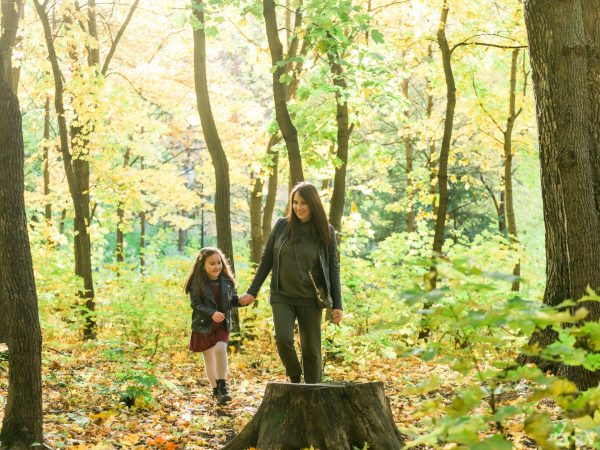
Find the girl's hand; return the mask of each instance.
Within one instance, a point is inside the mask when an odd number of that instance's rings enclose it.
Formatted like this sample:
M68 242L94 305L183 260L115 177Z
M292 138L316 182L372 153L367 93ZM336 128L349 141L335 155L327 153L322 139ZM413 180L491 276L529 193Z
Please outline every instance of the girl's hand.
M334 324L339 325L340 321L341 322L343 314L343 311L340 309L333 309L332 314L332 319Z
M248 293L244 293L239 299L239 303L244 306L248 305L254 302L256 299L254 296Z
M221 312L217 311L215 311L212 315L212 319L215 323L219 323L224 321L225 319L225 314Z

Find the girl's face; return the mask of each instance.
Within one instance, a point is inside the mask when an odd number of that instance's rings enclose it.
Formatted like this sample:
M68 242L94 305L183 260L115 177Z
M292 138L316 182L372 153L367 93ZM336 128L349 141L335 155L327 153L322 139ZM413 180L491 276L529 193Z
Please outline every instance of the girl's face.
M308 222L311 218L311 211L309 205L299 193L295 193L292 203L293 210L296 215L301 222Z
M222 270L223 264L220 256L217 252L205 258L204 268L207 274L209 279L213 280L217 279Z

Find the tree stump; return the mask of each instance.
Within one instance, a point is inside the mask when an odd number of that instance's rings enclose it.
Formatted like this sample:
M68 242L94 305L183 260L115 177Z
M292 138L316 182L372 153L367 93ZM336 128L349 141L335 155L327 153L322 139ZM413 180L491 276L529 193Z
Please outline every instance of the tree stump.
M306 384L268 383L264 398L256 414L243 430L221 450L246 450L252 447L262 450L296 450L313 447L320 450L351 450L355 447L361 450L367 442L369 450L397 450L403 447L404 441L393 420L389 401L385 396L382 382L372 382L355 384Z

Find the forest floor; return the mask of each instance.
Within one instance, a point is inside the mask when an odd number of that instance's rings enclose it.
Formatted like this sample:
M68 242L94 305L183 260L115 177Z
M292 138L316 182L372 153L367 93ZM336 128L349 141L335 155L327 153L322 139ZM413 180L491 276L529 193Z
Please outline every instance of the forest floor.
M108 343L83 344L62 342L59 348L45 343L43 354L44 429L47 447L54 449L86 450L95 449L217 449L242 430L260 405L267 382L286 380L273 351L260 342L248 343L242 353L230 355L229 382L233 398L228 406L217 408L205 379L201 358L183 348L169 354L137 355L134 343L129 349L116 349ZM373 361L356 362L350 365L329 363L325 369L326 381L347 382L382 381L396 422L400 430L425 428L420 421L430 419L419 411L424 395L410 395L411 387L427 381L435 374L445 380L460 383L453 372L441 365L424 362L417 357L393 359L378 358ZM7 363L5 359L0 361L0 421L5 407L7 380ZM510 436L515 448L531 448L517 423ZM451 394L438 391L435 396L449 399ZM133 405L127 407L128 397L137 399ZM454 445L437 448L452 449Z

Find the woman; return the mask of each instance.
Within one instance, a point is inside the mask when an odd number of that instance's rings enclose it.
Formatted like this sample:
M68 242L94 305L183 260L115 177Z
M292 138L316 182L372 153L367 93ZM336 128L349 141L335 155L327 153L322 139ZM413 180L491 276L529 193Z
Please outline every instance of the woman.
M300 182L293 187L290 196L290 210L286 217L279 219L274 226L269 237L258 268L250 287L240 299L242 305L252 303L267 276L271 271L270 299L273 315L277 349L291 383L300 383L303 372L305 383L319 383L321 379L322 364L321 357L321 330L322 310L317 301L317 289L324 290L333 303L333 322L339 324L342 318L341 292L335 230L328 222L317 188L309 182ZM297 319L301 346L302 366L299 362L294 343L294 325Z

